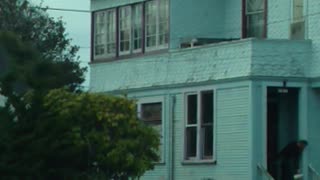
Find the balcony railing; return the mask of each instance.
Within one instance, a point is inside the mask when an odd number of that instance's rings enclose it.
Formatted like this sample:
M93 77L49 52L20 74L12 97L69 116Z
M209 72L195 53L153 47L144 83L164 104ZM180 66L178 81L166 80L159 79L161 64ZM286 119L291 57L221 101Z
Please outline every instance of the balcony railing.
M320 180L320 175L310 163L308 167L309 171L309 180Z
M260 164L258 164L257 167L259 171L260 175L261 176L263 180L275 180L270 174L264 166Z

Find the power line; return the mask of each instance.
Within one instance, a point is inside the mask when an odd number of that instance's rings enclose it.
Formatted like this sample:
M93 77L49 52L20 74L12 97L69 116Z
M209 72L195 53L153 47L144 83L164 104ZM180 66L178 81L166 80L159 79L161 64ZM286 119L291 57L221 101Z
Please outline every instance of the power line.
M91 13L91 11L89 10L73 9L59 8L52 8L48 7L44 8L43 7L39 7L40 9L47 10L59 11L72 12L87 13Z

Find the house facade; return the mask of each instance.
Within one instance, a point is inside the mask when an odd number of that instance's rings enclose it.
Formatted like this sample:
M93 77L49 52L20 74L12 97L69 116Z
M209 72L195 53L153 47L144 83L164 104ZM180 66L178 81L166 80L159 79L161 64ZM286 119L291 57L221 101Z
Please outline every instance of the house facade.
M280 164L274 159L282 148L290 142L299 139L305 139L310 143L305 150L300 165L305 179L314 179L320 171L320 122L319 118L320 98L320 0L167 0L91 0L92 19L91 74L90 90L94 92L118 95L124 94L137 100L138 114L142 120L156 128L161 135L160 159L154 170L146 172L142 179L157 180L254 180L265 179L272 175L276 180L280 175L279 170Z

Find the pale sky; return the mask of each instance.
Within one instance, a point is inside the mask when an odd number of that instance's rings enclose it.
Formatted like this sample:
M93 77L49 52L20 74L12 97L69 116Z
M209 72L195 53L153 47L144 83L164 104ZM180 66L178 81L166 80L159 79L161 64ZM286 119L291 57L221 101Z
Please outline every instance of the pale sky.
M62 17L63 21L67 24L65 25L66 29L67 34L68 32L68 37L72 38L72 44L80 46L80 50L77 52L80 57L81 65L83 66L87 66L90 59L90 13L77 12L63 11L52 10L48 10L49 15L56 18ZM65 9L86 10L90 10L90 0L29 0L32 2L38 4L43 1L43 6L51 8ZM87 71L86 80L84 86L88 87L89 83L89 76Z

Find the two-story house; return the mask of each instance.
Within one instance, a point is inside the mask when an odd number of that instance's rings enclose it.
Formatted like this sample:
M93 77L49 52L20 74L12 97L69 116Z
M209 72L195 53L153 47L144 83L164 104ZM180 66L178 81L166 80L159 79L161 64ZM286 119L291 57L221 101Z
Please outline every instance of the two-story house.
M290 142L299 139L306 139L310 143L303 153L301 167L305 180L315 178L320 170L320 88L320 0L91 0L92 20L91 78L90 91L116 95L125 94L130 98L137 99L138 113L142 120L159 130L162 144L160 148L161 161L156 163L155 169L146 173L141 179L157 180L256 180L268 178L271 174L276 180L279 176L279 163L274 159L283 147Z

